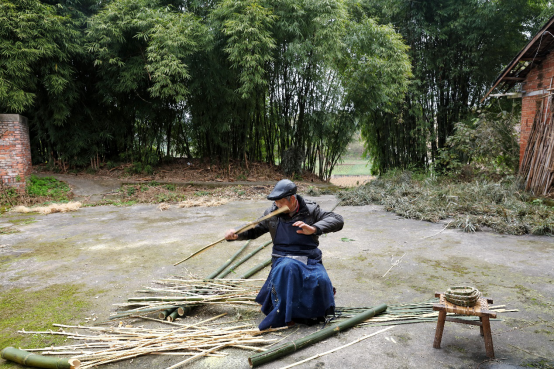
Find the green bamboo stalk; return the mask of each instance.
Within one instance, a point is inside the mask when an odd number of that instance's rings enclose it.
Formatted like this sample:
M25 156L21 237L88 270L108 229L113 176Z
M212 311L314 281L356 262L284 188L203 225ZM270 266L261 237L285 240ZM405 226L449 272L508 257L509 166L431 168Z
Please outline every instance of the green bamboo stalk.
M184 306L178 307L178 313L181 317L191 312L193 307L197 307L196 306L190 305L188 306Z
M56 369L72 369L77 368L81 365L79 359L74 359L50 357L34 354L12 347L7 347L1 351L1 358L29 367Z
M150 307L139 309L123 311L119 311L115 313L115 315L110 316L110 320L111 320L123 317L130 315L143 314L149 313L157 311L162 311L166 309L170 309L178 307L177 305L173 304L171 305L162 305L154 307Z
M176 310L175 308L170 308L172 309L167 309L161 312L160 312L158 316L160 320L165 320L170 314Z
M226 276L237 267L246 261L260 251L267 246L272 243L272 241L268 241L253 251L231 266L227 268L227 269L217 276L218 279L222 279Z
M167 321L172 322L177 318L178 315L179 317L179 313L178 309L175 309L166 319Z
M272 257L269 257L267 260L255 266L240 276L240 279L246 279L253 275L257 272L269 265L272 261Z
M207 276L207 279L212 279L216 277L218 275L233 262L242 251L247 247L250 242L250 240L249 240L230 258L214 272Z
M382 304L373 308L369 309L354 317L345 321L326 328L294 341L286 343L274 348L252 356L248 360L251 367L253 368L294 352L302 348L325 339L337 333L352 327L386 310L387 308L386 304Z

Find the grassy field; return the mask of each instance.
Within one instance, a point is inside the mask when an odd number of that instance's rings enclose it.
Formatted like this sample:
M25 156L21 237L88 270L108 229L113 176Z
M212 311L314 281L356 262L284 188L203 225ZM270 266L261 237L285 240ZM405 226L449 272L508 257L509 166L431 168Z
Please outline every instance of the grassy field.
M354 141L348 146L348 150L342 158L341 162L335 166L330 182L338 186L345 187L356 187L374 178L371 174L371 161L363 156L364 148L361 138L358 134Z
M358 134L356 138L349 146L348 150L342 158L342 163L337 164L333 172L333 176L370 176L370 172L371 164L370 160L363 157L363 150L364 152L363 143L361 138Z

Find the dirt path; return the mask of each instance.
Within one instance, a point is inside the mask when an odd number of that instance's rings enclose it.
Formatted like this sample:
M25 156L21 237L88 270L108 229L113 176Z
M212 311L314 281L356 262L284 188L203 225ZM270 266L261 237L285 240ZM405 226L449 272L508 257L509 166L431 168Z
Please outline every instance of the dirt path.
M337 306L373 306L381 303L398 304L421 302L431 299L436 291L443 291L450 286L463 284L474 285L498 304L520 311L499 314L503 321L492 322L494 348L498 360L488 361L478 327L447 323L441 349L432 349L435 323L399 325L384 333L303 365L308 368L507 368L549 365L554 357L554 243L552 238L532 236L507 236L484 232L467 234L457 230L445 229L445 225L402 219L377 206L339 207L335 211L344 216L346 224L343 231L321 237L325 265L337 290ZM199 277L206 276L235 252L239 245L235 243L223 243L179 266L172 265L200 247L220 238L224 230L258 217L269 202L252 200L229 203L218 207L177 208L173 206L162 212L154 205L136 205L129 207L100 206L83 208L73 213L45 215L3 214L0 223L11 224L20 232L0 236L0 295L14 297L13 292L25 292L30 307L40 303L56 287L74 287L73 297L63 298L65 310L75 312L70 321L83 324L87 318L97 317L99 321L107 319L115 303L122 303L138 289L155 279L190 272ZM268 364L262 368L278 368L347 343L381 328L356 328ZM248 351L228 349L229 357L201 359L191 364L189 368L248 368ZM151 356L117 363L113 368L162 368L178 362L173 356ZM257 311L233 307L221 307L197 311L195 320L225 311L232 317L240 315L258 324L262 317ZM0 305L0 321L7 323L0 335L5 337L28 324L29 317L8 314L11 304ZM115 184L110 183L92 186L80 185L83 193L110 190ZM335 196L327 195L314 198L326 210L336 204ZM290 330L288 340L311 333L317 328L300 326L298 331ZM267 258L267 251L249 260L245 270ZM55 316L47 310L34 314L46 321ZM269 239L265 235L251 245L252 249ZM267 268L253 277L266 278ZM392 263L402 260L391 269Z

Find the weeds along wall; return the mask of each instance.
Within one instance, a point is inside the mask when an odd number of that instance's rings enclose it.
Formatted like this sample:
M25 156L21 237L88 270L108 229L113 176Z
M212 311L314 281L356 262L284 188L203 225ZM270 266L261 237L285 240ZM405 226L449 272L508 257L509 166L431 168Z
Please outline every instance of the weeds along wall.
M522 99L521 127L520 140L520 164L523 157L528 142L529 136L534 121L539 112L543 115L542 120L554 112L547 99L554 90L549 90L554 88L554 53L550 52L542 62L534 67L527 75L522 87L525 92ZM541 105L543 105L543 109L541 113Z
M27 118L17 114L0 114L0 177L3 185L14 187L22 193L25 189L26 179L30 176L32 167L29 133Z

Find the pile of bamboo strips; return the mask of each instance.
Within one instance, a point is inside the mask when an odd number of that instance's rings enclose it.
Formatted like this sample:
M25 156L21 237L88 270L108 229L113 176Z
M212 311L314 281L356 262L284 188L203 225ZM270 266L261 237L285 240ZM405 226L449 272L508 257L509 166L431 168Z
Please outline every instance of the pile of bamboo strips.
M357 325L360 326L383 326L420 323L429 322L436 322L438 317L438 311L433 311L433 304L438 303L438 299L434 299L427 302L399 305L392 305L388 306L386 311L375 316ZM350 318L369 308L367 307L336 307L337 317L337 321ZM506 305L489 306L490 310L498 313L511 312L517 312L517 309L505 309ZM456 316L453 313L448 315ZM478 316L474 318L478 321Z
M533 192L536 195L548 195L554 185L554 128L552 104L552 96L550 93L546 99L546 108L545 106L544 99L539 110L535 117L528 139L527 144L521 164L520 169L520 174L525 180L525 190Z
M25 349L30 352L40 352L44 355L63 356L70 356L81 361L81 368L88 368L151 354L158 355L176 355L188 357L169 368L178 367L204 356L224 356L228 354L220 351L224 348L232 347L255 351L265 351L263 347L276 341L262 338L261 334L280 329L270 329L262 331L250 324L245 324L223 327L213 327L220 324L213 322L226 314L222 314L193 324L174 324L179 327L174 329L160 328L128 327L96 327L74 326L55 324L59 331L51 331L39 332L22 330L18 332L24 334L42 334L59 335L77 341L73 344L40 349ZM90 334L82 334L82 330ZM71 332L65 329L73 329Z
M152 313L160 313L160 319L175 314L170 312L177 310L180 316L184 315L192 306L220 304L235 304L258 305L254 301L264 279L193 279L179 276L155 281L156 286L148 287L137 292L150 294L144 297L129 297L127 303L113 304L119 307L128 307L128 310L119 311L112 315L110 319L118 319L135 315L142 315Z
M265 353L261 356L253 356L254 359L263 358L260 363L273 359L273 354L278 348L266 348L276 340L260 338L262 334L289 328L271 329L260 331L250 323L241 325L239 320L223 322L215 321L226 314L222 314L193 324L173 323L143 316L127 315L131 317L159 322L177 327L177 329L136 327L124 326L121 322L119 327L54 325L59 331L36 332L23 330L18 332L24 334L40 334L61 335L73 340L75 344L39 349L25 349L30 352L40 352L44 355L70 356L81 361L82 368L88 368L146 355L179 355L188 357L170 368L175 368L204 356L226 356L222 349L228 347L240 348ZM439 301L435 299L421 303L387 306L378 309L367 307L336 307L337 317L334 325L313 334L314 338L320 336L319 332L334 332L336 327L341 327L354 318L373 310L373 314L355 322L355 326L372 326L410 324L437 321L438 312L433 310L433 304ZM501 312L511 312L518 311L504 309L505 305L489 306L490 311ZM181 286L181 279L163 279L170 287ZM195 284L187 280L187 286L193 286L200 291L198 280L194 280ZM233 290L238 285L236 281L231 281L230 286L226 289ZM210 291L211 284L204 284L205 291ZM68 327L80 332L67 332ZM80 330L84 330L90 334L82 334ZM229 325L233 326L218 328L218 326Z

